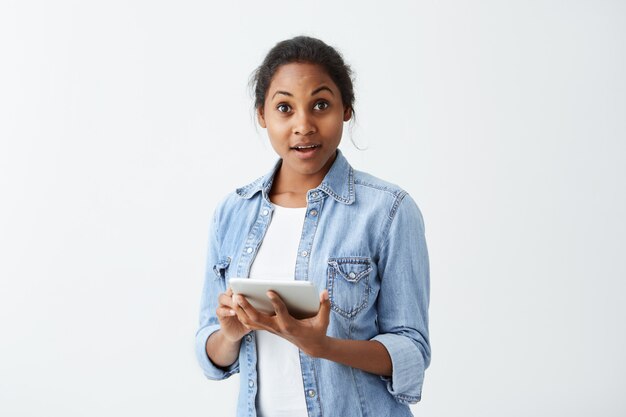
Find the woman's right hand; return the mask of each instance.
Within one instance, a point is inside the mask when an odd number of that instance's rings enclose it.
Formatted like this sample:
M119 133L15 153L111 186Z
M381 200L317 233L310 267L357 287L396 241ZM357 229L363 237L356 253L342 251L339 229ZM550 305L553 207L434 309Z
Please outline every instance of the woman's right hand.
M216 310L216 314L221 326L221 331L224 337L231 342L238 342L247 334L252 330L239 321L234 309L233 298L233 293L231 288L229 288L226 293L220 294L218 298L218 306Z

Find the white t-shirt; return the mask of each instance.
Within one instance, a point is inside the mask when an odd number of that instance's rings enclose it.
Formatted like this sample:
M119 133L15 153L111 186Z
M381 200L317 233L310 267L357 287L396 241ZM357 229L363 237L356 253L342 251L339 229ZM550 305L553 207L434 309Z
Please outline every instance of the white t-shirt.
M298 348L284 339L269 332L256 330L258 386L257 401L257 416L262 417L308 417ZM288 208L275 206L270 224L250 270L250 279L274 279L293 280L298 249L307 208Z

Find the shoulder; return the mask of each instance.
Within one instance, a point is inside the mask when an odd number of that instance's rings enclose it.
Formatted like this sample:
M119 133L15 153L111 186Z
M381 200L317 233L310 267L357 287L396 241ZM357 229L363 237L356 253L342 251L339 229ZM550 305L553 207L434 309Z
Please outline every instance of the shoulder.
M375 176L365 172L357 170L353 170L354 174L354 181L355 187L360 187L365 190L375 193L378 192L383 193L387 193L395 197L405 194L407 192L397 185L381 179Z
M393 219L399 212L404 212L405 216L413 217L422 221L422 216L416 202L406 190L395 184L379 178L363 171L354 170L354 184L356 189L357 199L360 198L367 200L371 200L385 204L388 209L387 211L389 219Z
M397 204L406 199L413 201L406 190L395 184L379 178L366 172L354 170L354 184L358 195L359 193L362 197L373 196L377 196L378 199L386 200L390 200Z

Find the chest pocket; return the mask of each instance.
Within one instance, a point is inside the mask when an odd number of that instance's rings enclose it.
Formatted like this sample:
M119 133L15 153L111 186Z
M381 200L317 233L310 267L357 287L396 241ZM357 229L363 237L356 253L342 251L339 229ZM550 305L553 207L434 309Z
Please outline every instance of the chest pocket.
M368 299L370 289L369 280L369 275L372 269L369 258L365 257L345 257L341 258L330 258L328 262L328 281L327 286L332 309L346 318L352 318L368 305Z

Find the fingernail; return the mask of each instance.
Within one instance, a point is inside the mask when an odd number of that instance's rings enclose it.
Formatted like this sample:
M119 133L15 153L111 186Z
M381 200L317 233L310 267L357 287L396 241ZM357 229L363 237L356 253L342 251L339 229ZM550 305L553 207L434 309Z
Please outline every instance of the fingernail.
M230 310L229 314L232 316L236 315L235 311L234 310Z

